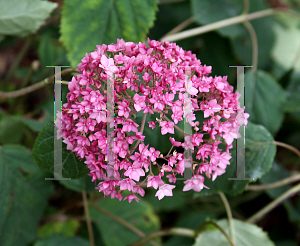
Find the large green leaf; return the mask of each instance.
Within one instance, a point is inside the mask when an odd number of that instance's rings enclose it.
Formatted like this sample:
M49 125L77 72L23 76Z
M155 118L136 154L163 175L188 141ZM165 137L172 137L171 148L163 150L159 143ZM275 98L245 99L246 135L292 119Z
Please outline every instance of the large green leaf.
M73 245L80 246L89 246L89 242L86 240L82 238L78 237L67 237L63 235L59 234L55 234L57 235L54 235L45 239L37 241L34 245L35 246L61 246L59 245L68 246L75 246Z
M22 138L25 127L23 123L17 118L19 117L7 115L9 116L0 117L0 143L3 144L15 144L19 143Z
M256 245L271 246L275 246L275 244L271 241L266 233L262 229L255 225L248 223L243 222L235 219L233 219L233 225L235 233L235 245L240 246L252 246ZM199 234L193 246L211 245L216 246L231 246L231 245L223 234L215 227L215 230L205 231ZM216 222L229 236L229 227L227 219L223 219Z
M239 0L234 0L230 1L226 0L213 0L215 1L207 0L191 0L191 6L192 10L195 20L200 24L205 25L210 24L214 22L237 16L241 14L243 9L243 2ZM243 28L241 24L238 25L230 26L222 28L217 30L220 34L226 37L235 37L239 36L243 34Z
M26 148L18 145L5 145L0 148L0 198L0 238L1 246L10 246L12 245L25 246L33 242L36 237L37 227L47 204L47 199L53 191L53 186L51 182L45 180L45 173L36 166L30 153Z
M275 24L273 29L275 34L275 42L274 46L272 50L272 58L279 64L287 71L292 68L296 71L300 72L300 58L299 60L300 45L299 41L300 37L299 20L293 16L285 13L280 13L276 15L280 22Z
M120 201L116 199L112 199L108 197L98 202L97 205L119 217L123 219L127 222L131 224L142 231L146 234L148 234L159 229L160 225L158 218L154 212L152 206L140 198L139 202L133 201L129 204L127 200L125 201ZM91 207L90 211L91 217L95 222L102 235L102 239L105 243L107 245L121 246L128 245L141 238L130 230L124 226L107 216L101 213L97 210L95 208ZM149 244L145 244L148 246Z
M246 73L245 80L245 102L246 110L250 115L250 120L254 123L260 124L264 126L274 135L279 129L283 121L284 115L283 106L285 102L286 98L284 91L277 81L274 80L270 75L263 71L257 71L256 75L250 72Z
M261 177L270 170L272 164L276 153L276 147L273 143L273 138L271 134L264 127L260 125L256 125L250 122L249 121L245 133L245 178L251 178L255 180ZM247 185L251 180L228 180L228 178L236 178L236 157L235 144L234 147L231 151L232 157L230 161L230 165L227 166L226 173L220 176L214 181L206 178L204 184L211 189L204 189L200 192L195 194L196 196L209 195L215 194L219 191L221 191L231 195L236 195L241 193L245 189Z
M36 32L49 16L53 9L57 7L57 3L47 1L35 0L0 0L0 35L17 35L24 36Z
M38 49L38 54L41 62L43 66L50 66L61 65L65 66L69 65L65 48L60 45L54 43L53 41L55 37L53 33L49 31L49 32L43 34L43 38L39 44Z
M286 102L284 106L285 111L290 112L300 112L300 73L295 71L294 72L291 77L291 79L286 89L286 94L287 98Z
M54 123L50 122L39 134L35 142L32 153L35 163L42 169L48 172L54 173ZM74 179L79 178L87 174L89 170L84 163L84 161L79 159L75 154L66 148L66 144L62 143L62 176L65 178L70 178Z
M69 220L61 221L50 221L44 224L38 228L38 237L41 238L46 238L54 234L62 234L69 237L74 236L78 230L80 226L80 222L78 220L74 219L67 219Z
M99 0L101 1L89 0L84 1L78 0L66 0L63 7L61 25L61 40L69 51L68 56L72 66L77 66L86 53L91 52L96 48L96 45L108 44L117 42L117 38L122 38L126 41L131 41L135 42L144 41L149 28L153 25L157 8L158 0L138 0L133 1L127 0Z

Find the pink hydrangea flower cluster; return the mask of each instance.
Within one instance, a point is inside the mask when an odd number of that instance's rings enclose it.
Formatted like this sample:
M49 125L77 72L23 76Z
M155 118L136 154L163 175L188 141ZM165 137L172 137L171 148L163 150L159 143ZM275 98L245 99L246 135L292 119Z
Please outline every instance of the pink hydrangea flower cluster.
M238 138L238 129L243 124L247 124L248 115L240 107L238 100L239 96L237 92L233 93L233 88L227 81L227 77L214 77L208 76L211 72L211 67L204 65L189 51L185 51L174 43L154 41L148 39L148 45L141 43L137 44L118 39L117 44L105 45L98 45L96 50L91 53L87 53L78 66L80 73L72 78L68 86L70 91L67 96L68 103L64 104L62 114L59 118L63 127L59 131L67 145L67 149L72 150L80 158L85 158L85 163L90 170L92 181L100 181L96 188L106 196L130 201L139 200L136 195L145 196L144 184L158 190L156 194L159 200L166 196L172 196L172 191L175 187L176 178L185 172L184 153L170 152L174 147L189 147L192 152L196 151L196 160L192 161L192 178L185 181L184 191L193 190L198 192L208 187L204 185L205 177L215 179L224 173L231 157L230 151L234 139ZM143 144L145 137L143 133L144 125L140 126L131 119L140 111L151 114L159 112L160 118L155 121L147 122L150 128L160 127L162 135L169 133L174 134L174 128L183 118L193 126L194 132L186 146L184 142L179 142L170 137L172 148L167 155L163 156L160 151L148 145ZM109 177L107 173L107 125L108 121L107 108L107 79L114 81L115 118L114 137L114 150L115 162L113 168L113 176ZM201 127L193 112L195 109L203 110L206 119ZM188 66L191 73L190 80L186 80L185 73ZM190 104L185 104L185 95L191 95ZM157 175L152 172L152 166L157 166L159 171ZM219 144L225 144L227 148L224 152L219 148ZM131 194L123 197L122 191L128 190ZM136 93L133 97L129 96L127 89ZM156 162L159 158L165 161L161 166ZM174 101L177 92L179 99ZM171 114L171 119L166 116ZM129 132L135 133L130 136Z

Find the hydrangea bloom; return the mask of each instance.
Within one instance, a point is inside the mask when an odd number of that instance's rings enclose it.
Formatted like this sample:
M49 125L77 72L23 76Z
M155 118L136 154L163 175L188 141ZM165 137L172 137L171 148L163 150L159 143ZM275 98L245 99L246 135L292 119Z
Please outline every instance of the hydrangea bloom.
M138 201L137 195L144 196L145 192L141 185L145 181L148 187L158 188L156 195L160 200L165 196L172 196L172 189L176 187L167 183L175 184L177 175L182 175L185 169L183 153L172 152L164 156L152 146L143 144L145 137L142 133L143 126L139 125L132 120L135 114L140 111L151 114L160 113L160 118L150 122L143 122L151 128L160 127L162 135L169 133L174 134L175 126L184 118L193 126L194 132L186 146L192 149L192 153L196 152L196 158L192 162L193 177L185 182L183 191L192 190L199 192L204 188L205 176L214 180L225 172L231 158L229 151L232 147L233 140L239 137L237 133L240 126L247 123L248 114L241 109L238 101L239 95L227 81L227 77L215 77L209 76L212 68L203 64L189 51L185 51L174 43L154 41L148 39L148 45L141 43L137 44L118 39L117 44L105 45L98 45L95 51L85 55L78 67L80 73L72 78L68 86L70 91L67 96L68 103L64 104L59 131L68 149L74 151L79 158L85 158L85 163L90 170L91 181L100 181L97 187L104 195L112 198L125 199ZM113 80L114 84L115 120L113 154L115 158L114 166L109 168L112 175L108 175L107 154L107 124L111 123L108 118L107 101L107 79ZM202 126L196 119L193 109L203 110L205 119ZM185 147L185 143L180 142L171 137L169 139L173 147ZM186 82L185 72L188 66L192 75L191 79ZM152 171L152 165L157 166L159 173L155 175ZM220 143L226 145L226 151L222 151L219 147ZM123 190L128 190L131 194L123 198ZM134 97L128 96L127 89L135 93ZM161 166L156 162L159 158L165 161ZM186 101L187 95L191 95L190 102ZM177 93L179 100L174 100ZM55 124L60 125L59 119ZM135 135L128 135L129 131ZM169 113L172 117L166 117Z

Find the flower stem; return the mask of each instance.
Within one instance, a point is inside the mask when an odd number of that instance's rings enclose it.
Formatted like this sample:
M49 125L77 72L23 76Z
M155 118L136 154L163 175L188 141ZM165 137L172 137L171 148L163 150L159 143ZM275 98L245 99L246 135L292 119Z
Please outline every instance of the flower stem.
M89 240L90 246L95 246L93 231L92 227L91 220L89 212L89 208L87 199L87 195L85 190L82 190L82 195L84 208L86 220L88 230Z
M141 125L141 129L140 130L141 134L143 134L145 122L147 114L148 113L144 113L143 116L142 122ZM140 142L142 140L138 140L135 145L132 149L131 153L130 154L131 156L133 152L136 148Z
M277 11L273 9L265 9L267 10L258 11L250 14L244 15L244 14L234 17L223 20L210 24L185 31L181 32L165 37L164 40L170 42L176 41L194 36L212 31L225 27L244 22L244 21L248 21L260 18L274 14Z
M141 134L143 134L145 124L147 113L144 113L143 116L141 125L141 129L140 130Z
M194 22L194 18L192 17L190 17L190 18L181 23L173 29L166 34L160 39L161 41L164 40L165 37L172 35L179 32Z
M287 178L273 183L262 185L249 185L246 190L259 191L265 190L272 189L286 185L300 180L300 174L296 174L298 175L294 175Z
M233 223L233 219L232 214L229 203L226 197L223 192L218 192L218 193L220 196L223 203L224 204L228 219L230 234L230 236L233 242L235 242L235 233Z
M22 89L10 92L1 92L0 90L0 98L13 98L25 95L26 94L30 93L45 86L53 83L54 81L55 75L53 75L37 83ZM61 74L62 75L69 74L67 73L80 72L74 68L70 68L62 71Z
M249 218L246 222L251 223L255 223L260 220L263 216L282 203L282 202L290 197L291 197L300 191L300 183L298 184L287 191L280 196L278 198L271 202L266 206Z
M130 245L131 246L141 246L145 244L149 241L157 237L165 236L170 235L175 235L188 237L195 238L196 234L196 233L194 230L186 228L170 228L172 229L163 230L154 232L150 234L136 242Z
M294 147L290 145L280 142L276 141L273 141L273 145L274 143L275 145L283 147L290 150L296 154L296 155L300 157L300 151Z

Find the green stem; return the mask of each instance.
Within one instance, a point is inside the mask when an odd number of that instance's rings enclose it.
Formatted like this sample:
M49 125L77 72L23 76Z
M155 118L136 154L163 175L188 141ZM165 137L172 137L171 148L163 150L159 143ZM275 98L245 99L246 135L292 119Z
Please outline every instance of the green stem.
M45 86L53 83L54 81L55 75L53 75L37 83L22 89L10 92L1 92L0 90L0 98L13 98L25 95L32 92ZM61 75L69 74L67 73L79 72L79 71L73 68L62 70Z
M235 233L233 223L233 219L231 210L230 205L226 197L223 192L218 192L225 207L226 212L227 214L229 226L230 234L230 236L233 242L235 242Z
M282 202L291 197L300 191L300 184L298 184L287 191L259 211L249 218L246 222L251 223L255 223L260 220L263 216L282 203Z
M169 235L173 235L189 237L194 238L196 237L196 233L194 230L185 228L170 228L172 229L163 230L154 232L141 239L134 243L129 246L141 246L145 244L149 241L155 238Z
M273 141L273 145L274 144L278 146L284 147L284 148L288 149L293 152L299 157L300 157L300 151L294 147L285 143L280 142L276 141Z
M286 185L300 180L300 174L298 174L287 178L273 183L262 185L249 185L247 188L247 190L256 191L260 191L265 190L272 189Z
M225 27L230 26L236 24L243 23L244 21L248 21L261 18L264 17L274 14L276 11L273 9L268 9L260 11L259 11L245 15L244 14L234 17L223 20L210 24L185 31L174 34L164 38L165 41L172 42L187 38L201 34L216 30Z
M208 221L204 223L196 230L197 235L202 232L206 230L207 226L208 225L210 224L216 227L226 238L231 245L232 246L236 246L232 240L229 236L223 229L222 227L221 227L216 223L212 221Z
M249 12L249 7L250 3L249 5L249 0L244 0L243 3L244 1L244 6L243 13L241 14L247 15Z
M175 124L174 123L174 127L183 134L185 135L185 132L181 129ZM163 115L164 116L162 117L168 121L172 122L167 116Z
M142 122L141 125L141 129L140 130L141 134L143 134L145 123L146 118L147 114L148 113L144 113L143 116ZM134 151L136 147L137 147L141 140L138 140L135 145L132 149L131 153L130 153L131 155Z
M250 36L252 47L252 71L253 75L257 70L258 62L258 45L257 36L255 30L252 25L249 21L246 21L245 20L244 25L248 31L248 32Z
M190 17L190 18L181 23L166 34L160 39L161 41L164 40L165 37L172 35L179 32L194 22L194 18L192 17Z
M82 195L84 208L86 220L88 231L90 246L95 246L95 244L93 232L91 220L90 216L88 203L87 199L87 195L85 190L82 190Z

